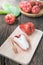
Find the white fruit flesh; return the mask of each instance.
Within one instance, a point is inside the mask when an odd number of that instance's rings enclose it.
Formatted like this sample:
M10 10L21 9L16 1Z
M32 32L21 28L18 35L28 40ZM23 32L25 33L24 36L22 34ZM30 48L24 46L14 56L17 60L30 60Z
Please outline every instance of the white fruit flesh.
M27 41L25 36L21 34L21 36L19 38L15 37L14 36L14 41L23 49L25 50L29 48L29 44L28 41Z

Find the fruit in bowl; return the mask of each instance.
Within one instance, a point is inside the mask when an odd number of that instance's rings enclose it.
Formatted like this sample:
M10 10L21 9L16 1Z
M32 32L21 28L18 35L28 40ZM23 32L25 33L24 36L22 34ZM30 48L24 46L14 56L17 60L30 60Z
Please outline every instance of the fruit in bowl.
M27 1L21 1L19 4L19 6L22 10L22 8L26 2Z
M42 3L39 1L30 1L32 0L28 1L24 1L24 0L20 2L19 5L20 8L23 12L33 14L38 14L42 8Z
M36 5L35 4L35 2L30 0L31 1L28 1L31 5L32 6Z
M36 1L35 4L39 6L41 8L42 7L42 3L38 1Z
M40 11L40 7L36 5L32 7L32 13L35 14L39 13Z
M23 7L22 9L23 11L28 13L31 12L32 7L30 3L26 3Z
M32 8L32 7L30 3L25 1L21 1L19 4L19 7L25 12L30 12Z

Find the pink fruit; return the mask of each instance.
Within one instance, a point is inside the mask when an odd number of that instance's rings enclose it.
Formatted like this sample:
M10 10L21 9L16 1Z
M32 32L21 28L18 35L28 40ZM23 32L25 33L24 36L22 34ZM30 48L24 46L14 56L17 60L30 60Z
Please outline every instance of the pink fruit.
M27 1L22 0L24 1L22 1L19 3L19 7L22 8L26 2Z
M31 3L29 2L25 3L28 5L26 6L32 8Z
M41 8L42 7L42 3L38 1L36 1L35 4L39 6Z
M34 7L33 5L32 12L34 14L35 14L39 13L40 9L40 7L36 5Z
M35 29L35 27L34 23L30 22L28 22L24 24L20 24L19 26L21 30L25 32L25 33L29 35L33 33Z
M30 12L32 8L31 4L27 2L26 2L22 8L23 11L26 12Z
M31 11L32 7L30 3L26 1L21 1L19 4L19 6L23 11L27 13Z
M30 6L34 6L35 4L35 2L34 1L30 1L28 2L32 5Z
M23 7L22 10L27 13L28 13L28 9L25 7Z
M13 24L14 23L16 18L14 18L16 17L11 14L7 14L5 17L5 22L8 24Z

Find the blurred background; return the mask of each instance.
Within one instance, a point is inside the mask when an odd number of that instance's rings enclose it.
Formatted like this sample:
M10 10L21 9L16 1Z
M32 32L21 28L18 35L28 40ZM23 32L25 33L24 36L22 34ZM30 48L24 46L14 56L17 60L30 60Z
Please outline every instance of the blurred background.
M4 3L8 3L13 4L14 2L14 5L18 5L16 4L18 3L22 0L0 0L0 9L1 7ZM41 1L43 1L43 0L40 0ZM35 0L33 0L35 1L37 1ZM39 0L37 0L38 2Z

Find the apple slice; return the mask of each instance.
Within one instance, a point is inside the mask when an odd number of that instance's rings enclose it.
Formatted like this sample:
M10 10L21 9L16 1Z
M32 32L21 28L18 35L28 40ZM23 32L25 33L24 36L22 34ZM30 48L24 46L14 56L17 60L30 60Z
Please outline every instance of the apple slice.
M14 39L14 41L22 50L26 50L29 49L29 41L27 40L25 35L23 34L18 35L14 36L13 41Z

